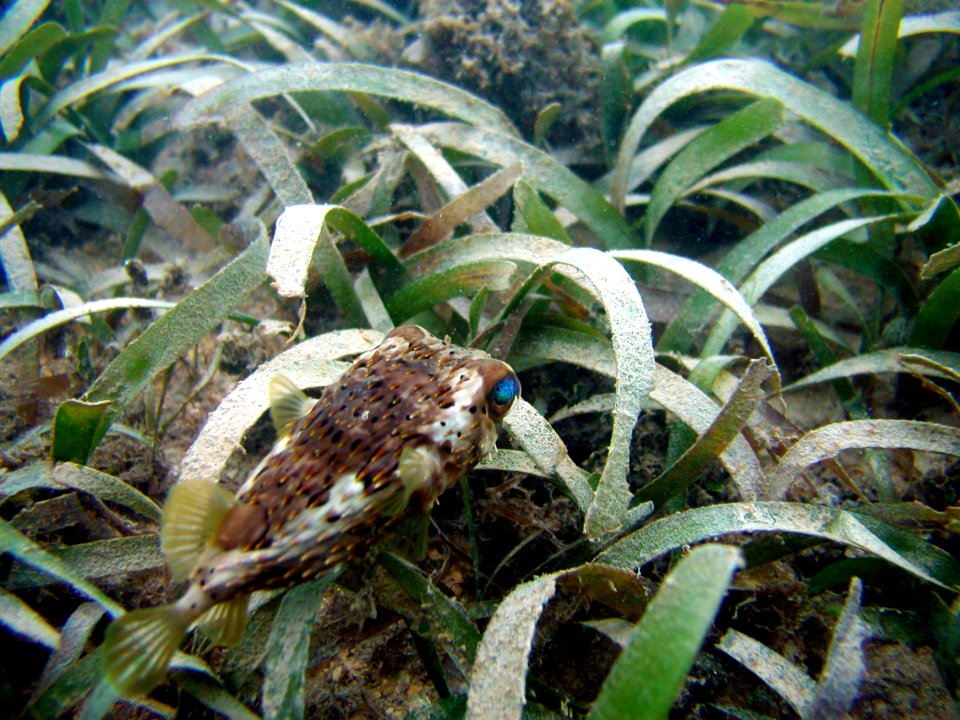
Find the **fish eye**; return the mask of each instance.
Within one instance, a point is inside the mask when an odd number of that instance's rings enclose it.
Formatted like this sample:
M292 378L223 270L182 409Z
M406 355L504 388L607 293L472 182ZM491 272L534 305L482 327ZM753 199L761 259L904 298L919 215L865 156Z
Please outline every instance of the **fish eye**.
M487 396L488 401L491 413L494 417L500 417L506 414L519 394L520 392L520 384L518 379L514 373L510 372L493 385Z

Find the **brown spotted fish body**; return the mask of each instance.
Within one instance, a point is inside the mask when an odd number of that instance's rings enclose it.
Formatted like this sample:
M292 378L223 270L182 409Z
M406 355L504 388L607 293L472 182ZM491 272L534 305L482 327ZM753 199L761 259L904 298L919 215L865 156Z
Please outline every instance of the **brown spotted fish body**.
M391 331L381 345L363 355L314 402L281 377L271 384L271 411L281 438L235 496L213 482L193 481L175 487L164 509L162 543L174 579L190 579L189 588L182 598L171 605L128 613L109 628L103 654L109 680L121 695L132 697L145 694L164 678L169 661L189 627L198 619L203 633L216 642L233 643L242 635L248 595L255 590L286 587L324 575L361 556L402 518L429 511L438 496L495 447L497 424L519 394L519 383L511 367L480 352L454 346L413 325Z

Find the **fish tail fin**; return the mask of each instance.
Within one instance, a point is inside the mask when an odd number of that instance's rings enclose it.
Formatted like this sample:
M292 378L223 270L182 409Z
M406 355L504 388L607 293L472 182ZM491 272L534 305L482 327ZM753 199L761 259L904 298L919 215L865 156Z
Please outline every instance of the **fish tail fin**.
M231 646L236 644L242 638L247 618L248 595L243 595L213 606L201 617L196 628L208 639L215 644Z
M163 680L172 659L189 626L189 620L174 604L160 607L131 611L116 619L109 627L101 650L106 678L119 695L130 698L140 697L148 693Z
M162 518L161 546L169 565L172 579L177 582L186 579L201 556L210 546L223 519L236 504L235 496L221 485L204 480L193 480L176 485L171 491L164 506Z

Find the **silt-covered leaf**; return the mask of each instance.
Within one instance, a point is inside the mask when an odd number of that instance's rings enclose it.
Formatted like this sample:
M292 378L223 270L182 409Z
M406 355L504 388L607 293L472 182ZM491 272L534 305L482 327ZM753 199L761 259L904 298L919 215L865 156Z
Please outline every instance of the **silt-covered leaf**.
M630 636L627 646L618 658L603 684L589 716L590 720L617 720L628 717L640 720L659 720L667 717L722 602L735 570L743 564L741 552L732 546L705 545L692 550L666 577Z

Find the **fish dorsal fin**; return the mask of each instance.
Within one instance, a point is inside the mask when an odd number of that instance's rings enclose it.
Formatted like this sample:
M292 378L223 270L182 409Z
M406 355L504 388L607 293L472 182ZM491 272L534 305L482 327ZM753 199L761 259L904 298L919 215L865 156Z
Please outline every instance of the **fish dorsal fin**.
M277 374L272 377L269 387L270 415L278 435L282 437L288 435L294 424L308 413L316 403L316 400L309 397L288 378L281 374Z
M177 582L186 579L202 554L207 550L224 518L237 502L233 494L219 484L203 480L193 480L176 485L170 493L164 507L162 517L161 546L170 568L172 579Z

